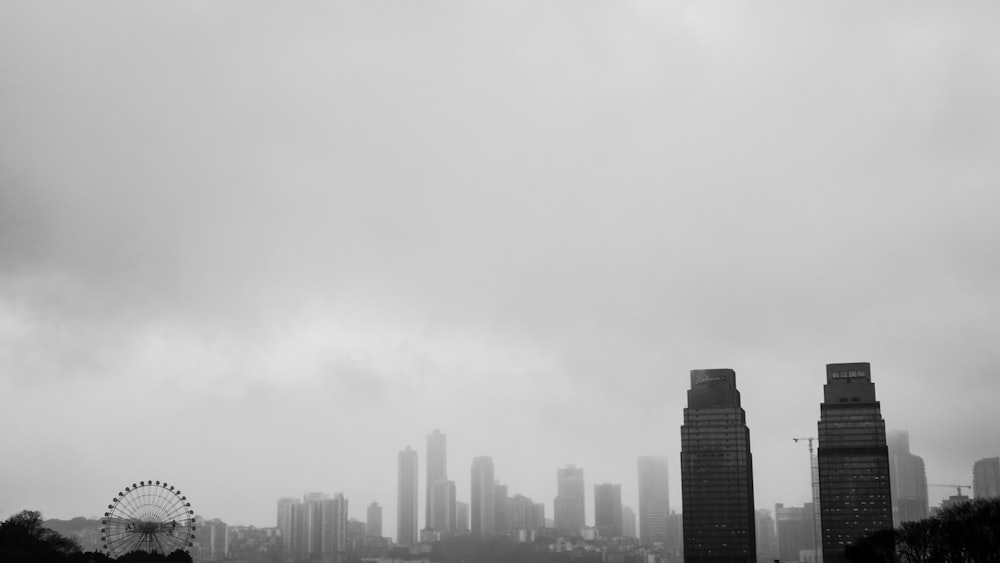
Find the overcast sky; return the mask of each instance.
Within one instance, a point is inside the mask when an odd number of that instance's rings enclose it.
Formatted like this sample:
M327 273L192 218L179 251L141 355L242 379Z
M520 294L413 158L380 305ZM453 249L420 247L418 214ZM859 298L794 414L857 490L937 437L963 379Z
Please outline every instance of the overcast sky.
M671 462L671 504L680 509L679 436L691 368L734 368L751 432L757 507L809 500L808 452L791 438L815 435L827 363L869 361L887 427L910 430L912 451L925 458L929 483L970 484L973 462L1000 454L1000 103L1000 9L996 3L734 2L617 1L613 2L1 2L0 13L0 518L28 507L55 518L97 515L124 485L150 478L181 486L199 514L237 524L274 526L276 499L309 491L344 492L357 519L372 500L384 505L384 533L396 536L396 454L408 444L419 450L423 481L427 433L438 427L448 436L448 471L467 502L472 457L492 455L498 480L552 509L557 468L572 462L585 469L588 522L593 522L592 485L621 482L625 503L636 507L636 456L666 454ZM931 488L932 505L953 491Z

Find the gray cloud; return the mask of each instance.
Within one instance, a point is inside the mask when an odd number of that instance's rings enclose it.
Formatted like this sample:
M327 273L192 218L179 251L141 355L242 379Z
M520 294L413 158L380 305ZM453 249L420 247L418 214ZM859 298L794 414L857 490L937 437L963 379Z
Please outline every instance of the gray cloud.
M989 24L996 9L983 6L724 6L635 2L528 5L303 5L296 8L241 4L4 6L0 33L0 393L13 401L0 423L36 418L38 436L64 454L42 454L34 443L10 437L2 444L24 463L0 470L0 482L27 484L0 492L3 511L34 505L59 517L79 514L140 472L164 471L192 484L208 515L269 525L276 497L314 489L343 489L358 507L376 498L392 513L394 452L437 426L448 434L460 490L472 455L494 455L501 480L548 503L555 465L577 461L592 479L632 482L636 454L676 454L688 369L706 367L736 368L754 435L759 506L805 499L808 475L780 465L801 452L788 438L814 432L825 362L871 360L889 426L909 428L915 452L926 457L932 480L964 481L972 462L1000 448L976 428L993 426L998 256L997 203L998 43ZM150 412L168 417L186 440L168 448L139 447L146 425L129 423L114 444L98 438L92 453L68 435L66 422L84 419L101 429L122 419L141 422ZM88 482L85 493L34 487L38 464L58 465L52 455L71 456ZM106 470L108 451L128 461Z

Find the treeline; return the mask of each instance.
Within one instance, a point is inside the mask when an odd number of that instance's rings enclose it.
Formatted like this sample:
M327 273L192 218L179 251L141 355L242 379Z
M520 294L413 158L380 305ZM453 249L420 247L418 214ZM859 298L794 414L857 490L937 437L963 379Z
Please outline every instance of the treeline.
M9 563L192 563L189 553L178 551L168 555L134 552L112 559L102 552L83 552L78 543L44 526L41 512L25 510L0 523L0 562Z
M852 563L1000 563L1000 499L976 499L943 509L934 516L923 520L905 523L898 529L877 532L863 539L845 553Z

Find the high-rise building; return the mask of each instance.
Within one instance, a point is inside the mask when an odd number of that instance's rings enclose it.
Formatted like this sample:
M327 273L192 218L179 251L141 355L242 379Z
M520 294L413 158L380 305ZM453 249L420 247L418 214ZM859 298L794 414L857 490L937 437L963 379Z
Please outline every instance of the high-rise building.
M688 392L688 406L684 410L684 423L681 428L681 466L684 557L687 563L756 563L755 520L750 436L735 379L735 372L730 369L691 370L691 388Z
M323 511L322 502L330 497L327 494L320 492L305 493L303 500L304 514L303 525L305 529L304 536L304 545L299 554L318 557L322 554L323 544Z
M778 559L783 562L800 562L800 552L814 550L814 526L813 507L812 503L807 503L802 507L786 507L779 502L775 507L775 520L778 549Z
M454 481L440 479L431 483L431 492L429 499L433 510L430 514L427 529L433 530L447 534L455 531L456 527L456 489Z
M637 538L637 531L636 514L631 506L624 505L622 508L622 536L629 538Z
M639 538L642 544L648 545L657 542L665 542L667 534L667 517L669 513L668 463L667 457L655 456L643 456L638 458L639 529Z
M996 498L1000 497L1000 457L994 457L981 459L974 464L973 473L973 497L977 499L984 498Z
M495 514L494 519L495 533L500 534L506 533L511 528L511 507L509 503L508 492L508 487L496 481L494 485L494 508Z
M778 548L776 535L775 522L769 509L756 509L756 534L757 554L758 560L765 561L774 561L778 554Z
M889 457L891 497L894 527L898 527L906 522L922 520L928 517L928 492L924 460L910 452L909 435L906 431L893 431L887 433L887 444Z
M622 519L621 484L602 483L594 486L595 525L601 538L612 538L622 536Z
M879 530L893 528L889 459L884 422L876 396L869 363L827 364L827 379L818 427L818 461L822 558L825 563L846 563L845 549L861 538Z
M454 514L454 507L440 507L435 504L437 500L447 503L447 496L434 497L435 484L440 481L447 481L447 459L446 436L435 428L427 437L426 484L426 492L425 517L424 524L425 528L441 531L451 531L444 529L449 526L443 521L435 521L435 515Z
M418 541L418 453L408 446L405 450L399 452L398 463L397 512L397 543L404 545L415 545Z
M293 510L295 505L302 504L298 498L285 497L278 500L277 507L277 527L282 538L282 542L286 549L292 550L292 526Z
M493 460L489 457L483 456L474 458L471 470L471 533L477 537L484 538L495 535L495 482Z
M346 534L348 519L348 502L342 493L335 493L332 498L320 500L322 517L321 524L321 546L320 553L325 559L334 560L338 554L342 554L347 550L346 541Z
M515 531L524 530L536 530L545 526L544 517L544 505L534 502L529 498L519 494L509 498L508 503L510 507L510 529Z
M367 508L366 515L366 524L365 535L371 537L382 537L382 508L378 503L373 501Z
M569 532L578 536L585 525L585 494L583 469L569 464L566 468L557 469L557 496L554 500L554 525L557 529Z
M456 531L461 532L470 532L470 515L469 504L464 502L456 502Z

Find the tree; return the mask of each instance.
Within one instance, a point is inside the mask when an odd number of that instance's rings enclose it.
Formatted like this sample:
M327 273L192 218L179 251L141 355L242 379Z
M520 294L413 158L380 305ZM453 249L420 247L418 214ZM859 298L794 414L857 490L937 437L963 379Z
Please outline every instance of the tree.
M24 510L0 524L0 559L6 563L34 562L57 563L67 560L70 555L80 552L80 547L75 541L43 526L42 514L37 511Z

